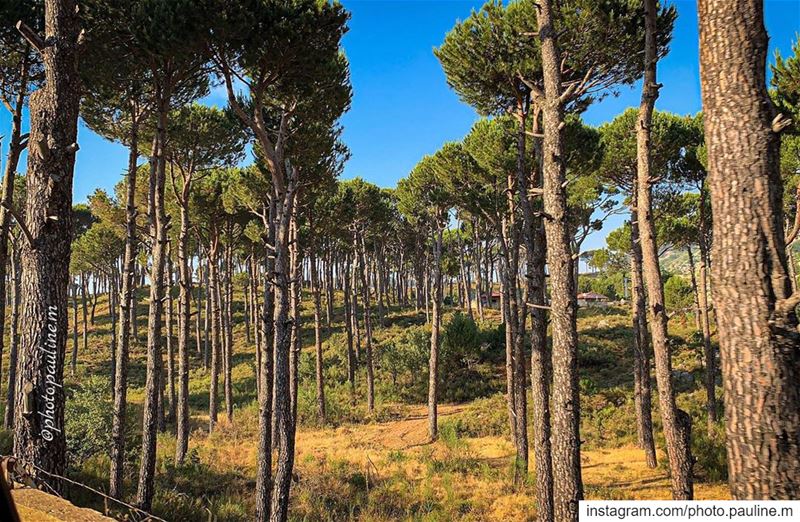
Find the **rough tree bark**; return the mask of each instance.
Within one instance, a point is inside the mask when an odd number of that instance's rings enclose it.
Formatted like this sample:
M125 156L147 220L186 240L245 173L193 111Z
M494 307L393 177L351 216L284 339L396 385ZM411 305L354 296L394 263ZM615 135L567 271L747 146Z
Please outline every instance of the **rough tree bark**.
M667 316L665 306L663 284L660 270L652 204L652 178L650 166L650 138L653 110L660 86L656 82L656 25L657 9L655 0L644 0L645 20L645 47L642 95L637 124L637 180L636 185L637 197L636 206L642 254L643 275L647 292L649 324L654 354L659 401L669 463L673 499L693 499L693 483L692 474L693 460L688 442L692 419L686 413L678 409L673 386L670 348L667 333Z
M800 295L792 293L784 243L779 164L779 139L775 131L781 128L781 118L777 116L766 89L765 70L768 42L761 1L700 0L699 11L701 81L713 221L713 290L721 351L730 487L734 499L796 499L800 494L800 368L796 308Z
M22 352L18 369L21 386L16 401L14 452L16 456L48 472L64 474L65 458L63 370L67 338L67 289L69 281L73 173L75 158L80 92L78 69L79 18L75 0L44 0L45 39L49 44L40 50L44 65L45 85L30 96L30 143L34 144L28 155L27 176L27 197L23 232L27 239L21 242L22 294L20 323ZM58 481L50 484L57 492L62 487ZM35 477L42 478L38 471L32 470Z
M540 0L538 25L541 48L544 91L542 105L544 138L542 143L543 197L544 224L547 246L547 257L551 286L551 315L553 344L552 351L553 384L552 397L552 448L554 495L554 518L560 522L578 521L578 503L583 497L583 487L581 475L579 426L580 402L578 390L576 314L577 307L572 264L573 264L567 216L565 157L563 128L564 118L560 66L561 60L557 41L552 0Z
M533 215L534 202L530 201L527 206L532 218L530 225L526 225L526 234L530 234L530 241L526 237L527 258L526 273L527 287L527 302L531 305L531 373L533 438L536 479L537 514L539 522L553 522L553 476L552 472L549 358L550 354L547 342L546 289L545 267L546 263L546 247L544 226L542 218ZM540 138L534 138L534 160L532 188L542 188L542 143ZM539 117L540 109L533 112L533 127L535 135L540 133ZM526 182L521 193L529 194ZM541 202L537 208L541 210Z
M632 194L633 210L631 216L631 297L633 328L634 338L633 342L634 374L634 399L636 415L638 444L645 452L647 465L651 468L657 467L657 458L653 433L652 418L652 396L646 302L642 266L642 252L640 241L639 227L636 217L636 193Z

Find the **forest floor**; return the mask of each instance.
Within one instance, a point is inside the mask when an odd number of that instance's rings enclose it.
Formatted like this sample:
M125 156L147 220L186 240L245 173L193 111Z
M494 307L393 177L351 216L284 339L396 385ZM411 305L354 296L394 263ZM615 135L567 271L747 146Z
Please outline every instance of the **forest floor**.
M339 324L325 339L328 421L323 427L316 423L313 374L313 323L307 315L303 326L295 470L290 518L296 521L353 520L375 522L400 520L439 521L473 521L534 520L533 461L528 481L517 487L513 483L515 452L510 440L503 388L502 352L466 373L443 375L443 391L467 396L439 406L440 439L430 444L427 439L427 410L424 404L425 364L414 358L397 377L388 355L409 344L409 332L418 331L424 342L424 316L396 309L389 312L385 326L375 330L377 407L373 413L366 412L363 368L358 375L355 403L347 385ZM241 306L235 308L233 376L234 422L228 422L223 405L215 432L208 433L208 373L199 358L193 356L190 383L191 438L188 461L182 466L174 465L175 437L170 427L158 437L157 479L153 513L170 521L206 520L211 512L217 522L253 519L258 424L253 347L246 340ZM670 499L670 489L665 456L659 452L659 467L647 469L642 451L636 447L631 391L630 320L625 309L583 311L579 319L582 423L582 471L587 499ZM68 390L67 427L71 477L104 492L108 483L108 438L111 406L108 390L110 323L104 298L100 300L86 351L80 349L76 376L65 371ZM706 436L699 350L690 321L670 322L674 344L674 365L683 385L678 404L695 418L696 494L697 499L726 499L729 495L724 473L724 444L719 433ZM130 406L125 489L129 500L136 488L145 366L144 346L142 341L132 349L129 396ZM95 496L73 488L67 495L74 504L104 511L104 504ZM32 514L44 504L20 497L24 520L59 520ZM489 340L497 336L495 316L479 326ZM663 448L658 407L654 404L653 416L658 448ZM0 450L9 443L9 434L0 430ZM144 328L146 307L140 306L140 329ZM111 516L124 517L112 509Z

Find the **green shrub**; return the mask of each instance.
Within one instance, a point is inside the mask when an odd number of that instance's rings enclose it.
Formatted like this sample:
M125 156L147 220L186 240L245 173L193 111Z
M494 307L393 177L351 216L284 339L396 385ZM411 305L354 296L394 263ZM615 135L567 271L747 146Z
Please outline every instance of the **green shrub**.
M96 376L91 376L67 390L67 396L65 412L65 429L67 440L67 452L73 465L79 466L87 459L96 454L107 454L111 446L111 439L113 406L110 390L110 383L108 379Z

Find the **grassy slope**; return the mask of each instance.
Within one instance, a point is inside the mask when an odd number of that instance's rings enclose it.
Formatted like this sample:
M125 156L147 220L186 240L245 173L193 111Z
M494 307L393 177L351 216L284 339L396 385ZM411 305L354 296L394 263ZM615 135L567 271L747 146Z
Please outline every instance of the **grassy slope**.
M536 513L531 486L512 489L513 448L503 434L507 422L503 398L499 395L460 405L446 405L441 409L442 437L436 444L426 444L425 407L383 402L379 394L376 414L366 417L361 386L357 406L346 405L343 385L334 385L329 393L329 404L337 424L325 427L302 425L298 431L296 479L293 489L292 519L300 520L455 520L528 520ZM168 432L159 436L158 483L154 512L170 520L200 520L211 510L220 520L249 520L252 515L256 456L257 408L255 401L254 348L246 342L241 303L236 305L234 372L235 422L229 425L222 414L218 431L207 434L208 376L198 357L193 357L190 390L192 425L189 463L177 469L173 464L174 436ZM621 309L598 313L583 312L579 324L581 344L583 424L582 428L584 479L588 498L669 499L669 485L665 466L647 470L641 451L633 446L629 320ZM696 431L704 431L696 340L692 340L689 326L676 320L671 325L675 339L675 366L695 380L679 401L696 418ZM89 351L80 355L77 375L65 378L74 387L93 375L109 375L110 322L105 301L101 296L96 323L90 331ZM145 355L142 340L132 353L130 394L132 430L127 492L135 489ZM697 498L727 498L727 487L708 458L698 466ZM103 489L107 487L108 457L99 451L72 473L82 481ZM406 326L421 322L412 312L392 311L389 327L375 332L378 347L396 337ZM313 340L308 300L304 302L303 350L311 351ZM312 393L313 382L301 384L301 415ZM700 448L698 453L718 455L721 445L713 440ZM98 508L102 505L74 490L74 502ZM140 304L140 334L144 335L147 308ZM390 378L379 370L379 390ZM497 378L502 380L502 367L497 367ZM653 416L659 429L657 407Z

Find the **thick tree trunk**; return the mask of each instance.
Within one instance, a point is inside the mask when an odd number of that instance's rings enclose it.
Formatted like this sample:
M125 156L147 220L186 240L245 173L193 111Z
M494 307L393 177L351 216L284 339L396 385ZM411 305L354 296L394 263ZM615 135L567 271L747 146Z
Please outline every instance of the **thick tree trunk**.
M433 310L431 330L429 364L428 407L428 432L430 441L435 441L438 436L438 417L437 413L438 389L438 376L440 336L440 331L442 299L442 269L441 265L443 232L443 227L439 224L434 234L433 271L434 293L432 306Z
M635 216L636 194L632 196L634 206L631 218L631 299L634 338L633 343L634 373L634 405L636 413L638 444L645 452L647 465L651 468L657 467L657 461L652 422L652 400L647 315L644 283L642 269L642 252L640 242L639 226Z
M135 265L137 252L136 201L136 178L138 154L138 131L137 122L133 123L130 136L128 170L126 178L127 182L126 209L126 237L123 263L122 286L119 313L120 318L117 339L118 345L116 351L114 404L109 491L112 497L118 498L122 497L125 445L125 434L127 415L127 392L128 366L130 343L132 307L135 299L133 293Z
M732 496L736 499L797 499L800 493L800 359L797 354L798 338L796 308L800 295L792 293L784 243L778 137L772 127L776 115L766 88L765 67L768 39L763 20L763 2L757 1L700 0L699 9L701 81L713 220L713 288L722 364L729 473Z
M672 380L671 357L667 333L667 317L665 308L663 284L660 271L652 205L652 187L650 163L650 138L653 110L659 87L656 83L656 24L657 8L655 0L644 0L645 18L645 66L642 96L637 125L637 180L636 184L637 198L637 221L640 231L643 273L647 292L650 330L655 360L659 400L670 468L673 499L693 499L692 456L688 441L691 419L677 407Z
M80 81L78 75L78 43L79 21L74 0L44 0L45 38L50 44L42 50L45 80L44 86L30 96L30 143L37 145L29 153L26 179L27 191L25 222L30 236L21 244L22 268L21 338L22 356L18 368L21 386L16 401L14 455L50 473L64 474L65 461L63 369L67 335L67 289L69 282L70 245L72 217L72 186L80 92ZM48 481L57 492L61 489L60 481ZM45 478L37 471L33 471L36 478Z
M544 86L543 115L543 178L544 224L547 246L547 262L549 269L551 288L551 313L553 345L552 352L553 380L552 406L554 414L552 420L552 449L554 492L554 518L560 522L578 521L578 502L584 497L581 473L579 424L580 420L580 401L578 389L576 313L577 305L572 266L573 262L570 244L570 234L567 219L565 147L563 131L564 111L561 95L561 61L554 24L553 0L540 0L538 23L541 47Z

